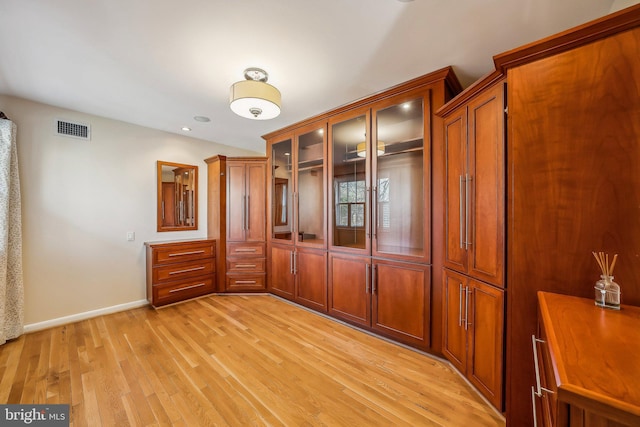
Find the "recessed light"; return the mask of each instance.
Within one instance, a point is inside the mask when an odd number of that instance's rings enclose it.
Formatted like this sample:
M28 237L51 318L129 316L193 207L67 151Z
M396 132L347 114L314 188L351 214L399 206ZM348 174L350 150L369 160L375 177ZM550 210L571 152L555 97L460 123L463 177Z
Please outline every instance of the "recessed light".
M194 116L194 120L200 122L209 122L210 120L210 118L205 116Z
M187 132L191 131L191 128L185 126L185 127L180 128L183 129L181 130Z

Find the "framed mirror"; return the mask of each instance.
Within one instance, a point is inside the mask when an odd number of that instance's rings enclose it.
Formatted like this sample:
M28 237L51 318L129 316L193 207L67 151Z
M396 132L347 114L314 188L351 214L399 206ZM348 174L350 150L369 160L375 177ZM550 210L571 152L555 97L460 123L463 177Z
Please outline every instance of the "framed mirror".
M197 230L198 224L197 219L198 205L197 201L198 195L198 166L168 162L158 161L157 166L157 232L172 231Z
M288 223L288 206L287 202L288 194L288 179L280 178L274 178L274 194L273 198L274 202L274 210L273 208L274 216L273 218L274 226L286 226Z

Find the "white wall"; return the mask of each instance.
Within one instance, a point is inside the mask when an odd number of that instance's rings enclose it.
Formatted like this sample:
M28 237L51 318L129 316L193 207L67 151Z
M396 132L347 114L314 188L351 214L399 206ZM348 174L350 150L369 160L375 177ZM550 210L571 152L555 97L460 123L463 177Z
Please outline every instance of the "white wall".
M614 0L610 10L610 13L612 13L639 3L639 0Z
M0 95L0 108L18 127L17 139L22 198L23 238L23 261L25 289L25 323L29 325L119 305L140 302L146 298L144 241L171 240L206 236L206 165L203 160L215 154L236 155L253 155L260 154L236 148L50 106L18 98ZM198 231L156 233L156 160L198 165L199 169L199 190ZM91 124L91 140L87 141L54 135L54 121L58 118ZM127 231L135 231L135 242L126 241Z

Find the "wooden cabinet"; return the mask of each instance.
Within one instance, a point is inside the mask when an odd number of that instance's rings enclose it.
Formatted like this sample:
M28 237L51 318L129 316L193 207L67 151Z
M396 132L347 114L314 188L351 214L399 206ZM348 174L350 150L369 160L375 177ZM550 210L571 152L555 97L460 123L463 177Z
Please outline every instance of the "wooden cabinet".
M426 348L429 344L430 334L430 293L431 267L423 264L402 263L386 260L374 259L372 265L371 287L372 301L372 328L382 334L402 342L422 348Z
M338 253L329 253L329 303L328 310L331 315L362 326L370 327L371 317L371 295L370 288L371 258Z
M430 176L431 169L430 146L430 89L422 87L370 105L333 116L329 120L329 198L330 250L412 262L430 263Z
M505 194L505 124L504 79L499 76L491 76L473 88L474 92L453 108L447 107L440 111L444 118L444 266L443 277L444 291L443 352L446 358L472 382L495 407L501 410L503 406L503 371L504 298L505 222L504 202Z
M503 374L504 291L459 273L446 269L444 273L445 293L445 329L443 351L448 360L474 384L497 409L502 406Z
M269 274L270 292L282 297L292 300L300 304L319 311L327 312L327 279L326 275L327 265L327 251L304 248L297 248L285 245L271 245L271 268Z
M432 249L432 234L441 232L432 228L432 144L442 145L442 122L433 113L462 88L449 67L434 72L264 136L269 157L270 188L269 193L269 291L386 337L426 350L432 349L434 335L438 341L432 351L439 352L441 332L440 283L432 289L432 273L440 278L440 267L435 274L430 264L435 258L441 267L441 248Z
M215 254L216 242L212 240L188 240L184 241L156 242L146 242L146 266L147 298L154 307L160 306L215 292L216 288L216 271Z
M266 141L268 146L271 184L269 195L270 205L269 223L270 267L268 286L270 291L280 296L317 310L326 312L327 291L326 270L326 189L325 157L326 147L326 121L319 121Z
M509 108L508 121L507 181L510 189L507 197L508 267L506 360L507 368L507 425L512 426L533 426L530 384L534 382L534 364L531 355L531 335L536 333L536 292L546 291L593 298L593 286L599 275L591 250L620 254L616 267L616 280L622 288L622 303L640 306L640 264L636 255L640 246L640 222L638 216L640 201L640 94L640 62L638 56L640 45L640 6L636 6L530 45L496 56L496 64L506 70ZM570 319L571 324L578 327L577 319ZM601 171L616 171L610 176Z
M468 102L446 116L444 121L445 131L445 233L444 266L469 275L500 287L504 287L505 221L504 203L505 195L505 156L504 85L501 81L489 88L485 89Z
M218 258L218 275L225 286L219 291L238 292L264 291L266 287L266 158L251 157L231 158L224 156L215 156L204 161L208 164L208 234L219 241Z
M635 356L640 352L640 307L624 306L618 312L594 306L593 298L589 299L543 292L538 295L538 333L529 338L534 351L528 355L534 360L535 381L530 384L532 407L535 421L533 425L563 427L640 426L640 367Z
M388 260L381 260L341 253L329 253L329 314L402 342L425 349L429 344L430 332L430 267L422 264L401 263Z

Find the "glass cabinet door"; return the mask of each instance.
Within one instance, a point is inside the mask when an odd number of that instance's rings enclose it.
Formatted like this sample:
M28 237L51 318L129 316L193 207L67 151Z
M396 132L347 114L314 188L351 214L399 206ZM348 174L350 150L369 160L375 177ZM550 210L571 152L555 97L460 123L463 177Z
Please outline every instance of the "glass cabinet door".
M293 189L292 170L293 164L292 139L288 139L275 143L271 145L272 151L271 155L272 165L272 187L271 191L272 197L271 215L272 219L272 239L282 242L293 242L293 197L292 199Z
M368 148L368 117L366 113L341 122L331 124L331 201L332 246L356 249L368 249L370 236L368 229L369 225L368 206L367 164Z
M374 212L373 224L374 252L421 257L425 254L425 213L425 174L430 172L425 171L424 116L423 97L375 111L374 115L375 147L376 158L373 188Z
M325 137L324 126L323 126L301 134L297 137L297 154L296 199L295 203L296 209L295 219L297 223L296 236L297 243L323 247L325 243L325 211L324 178Z

